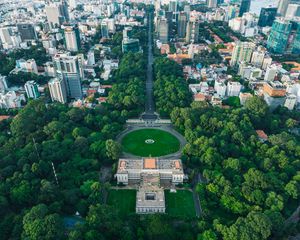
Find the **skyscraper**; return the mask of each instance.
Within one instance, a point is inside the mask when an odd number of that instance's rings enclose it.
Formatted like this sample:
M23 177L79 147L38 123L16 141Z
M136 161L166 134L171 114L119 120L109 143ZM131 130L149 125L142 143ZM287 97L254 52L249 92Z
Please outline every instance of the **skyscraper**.
M295 54L300 54L300 23L297 23L296 31L295 34L292 46L292 53Z
M64 31L65 43L67 50L74 52L77 52L80 48L80 37L79 30L77 25L72 26L70 25L69 25L61 27L65 30Z
M65 22L69 22L69 18L67 6L65 2L63 1L62 3L58 3L49 5L48 4L45 8L47 19L50 26L52 28L58 27Z
M255 44L250 42L237 42L233 50L232 56L230 64L232 66L236 66L238 63L243 61L244 62L249 63L251 59L252 53L255 47Z
M279 0L278 4L278 8L277 13L279 16L285 16L288 6L291 1L292 0Z
M249 12L251 3L251 0L241 0L240 10L239 13L239 17L242 17L244 13Z
M169 28L168 23L166 18L163 17L159 19L159 23L158 36L159 40L163 43L167 43L169 39Z
M260 14L258 24L258 26L262 27L271 26L272 26L273 23L275 19L277 11L277 8L272 8L268 7L270 8L262 8Z
M189 21L187 24L186 37L185 41L188 43L198 43L199 39L199 23L196 19L195 21Z
M48 83L49 88L52 101L57 101L62 103L66 103L67 101L67 96L66 91L65 84L63 80L64 79L55 78L51 80Z
M178 27L177 31L178 35L179 38L183 38L187 35L186 34L187 18L186 13L182 12L179 13L178 22Z
M289 19L293 19L295 17L299 17L300 15L300 5L298 4L289 4L286 12L285 17Z
M207 6L210 8L216 8L218 3L218 1L216 0L207 0Z
M101 25L101 36L104 38L108 38L109 36L108 25L108 23L105 18L104 20L102 20L100 27Z
M267 45L268 50L274 53L281 54L285 52L288 42L289 36L291 32L292 24L287 20L283 18L279 18L274 21L272 28L268 38Z
M82 94L81 81L78 57L76 56L71 56L68 54L56 54L54 57L54 64L56 72L56 74L59 79L63 79L65 84L67 95L69 97L73 99L80 99L82 98Z
M36 99L40 97L40 93L39 93L37 84L33 81L27 81L24 86L26 93L27 97L30 98Z

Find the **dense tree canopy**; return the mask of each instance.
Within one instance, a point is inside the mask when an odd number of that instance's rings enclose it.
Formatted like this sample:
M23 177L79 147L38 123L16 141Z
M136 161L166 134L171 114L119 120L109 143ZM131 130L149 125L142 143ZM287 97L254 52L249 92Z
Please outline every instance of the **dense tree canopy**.
M154 87L154 94L156 105L157 110L162 117L166 117L170 114L174 107L185 107L190 105L191 99L191 94L188 89L188 83L183 79L182 72L182 67L175 62L166 58L156 58L154 65L155 80Z
M246 102L245 108L233 109L226 109L215 108L202 104L192 104L192 108L175 108L171 114L171 119L178 130L182 132L188 142L184 149L184 159L186 165L201 173L206 178L206 183L199 183L196 189L199 193L203 211L207 223L212 223L211 227L207 224L202 235L198 235L200 239L206 239L213 232L223 239L267 239L271 236L279 237L286 234L282 219L288 217L296 208L300 193L299 176L300 158L299 137L290 134L286 123L293 116L294 120L299 120L299 116L287 113L283 116L280 110L270 114L264 100L254 97ZM261 142L258 138L256 133L257 125L270 135L268 142ZM276 128L271 126L276 121Z

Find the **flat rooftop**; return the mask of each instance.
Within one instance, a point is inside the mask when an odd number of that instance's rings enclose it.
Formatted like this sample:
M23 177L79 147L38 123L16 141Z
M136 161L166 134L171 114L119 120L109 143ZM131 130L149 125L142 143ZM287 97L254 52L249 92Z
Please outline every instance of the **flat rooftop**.
M168 159L148 158L143 158L139 159L119 159L118 168L118 173L126 172L129 170L164 170L174 170L181 171L183 170L182 163L180 159Z

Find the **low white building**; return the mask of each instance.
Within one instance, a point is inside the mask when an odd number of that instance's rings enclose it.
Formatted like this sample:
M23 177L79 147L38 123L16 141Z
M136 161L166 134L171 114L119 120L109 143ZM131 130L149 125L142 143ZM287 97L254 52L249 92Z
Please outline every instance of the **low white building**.
M285 101L284 106L290 110L293 110L297 102L297 96L293 94L291 94L287 96Z
M10 91L6 93L0 93L0 108L8 109L13 108L20 108L21 106L21 102L24 101L25 101L25 97L23 94L17 95L15 91Z

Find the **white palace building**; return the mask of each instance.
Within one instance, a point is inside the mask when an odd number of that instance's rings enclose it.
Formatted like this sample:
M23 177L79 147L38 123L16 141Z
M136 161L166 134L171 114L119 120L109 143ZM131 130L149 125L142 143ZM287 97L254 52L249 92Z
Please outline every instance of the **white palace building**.
M137 192L136 201L136 213L144 214L157 212L164 213L165 211L165 202L164 189L161 184L171 185L175 185L183 183L184 178L184 174L181 160L177 159L173 160L169 159L147 158L143 158L141 159L121 159L119 160L117 172L115 176L117 179L118 184L123 184L127 185L139 183L139 187Z

